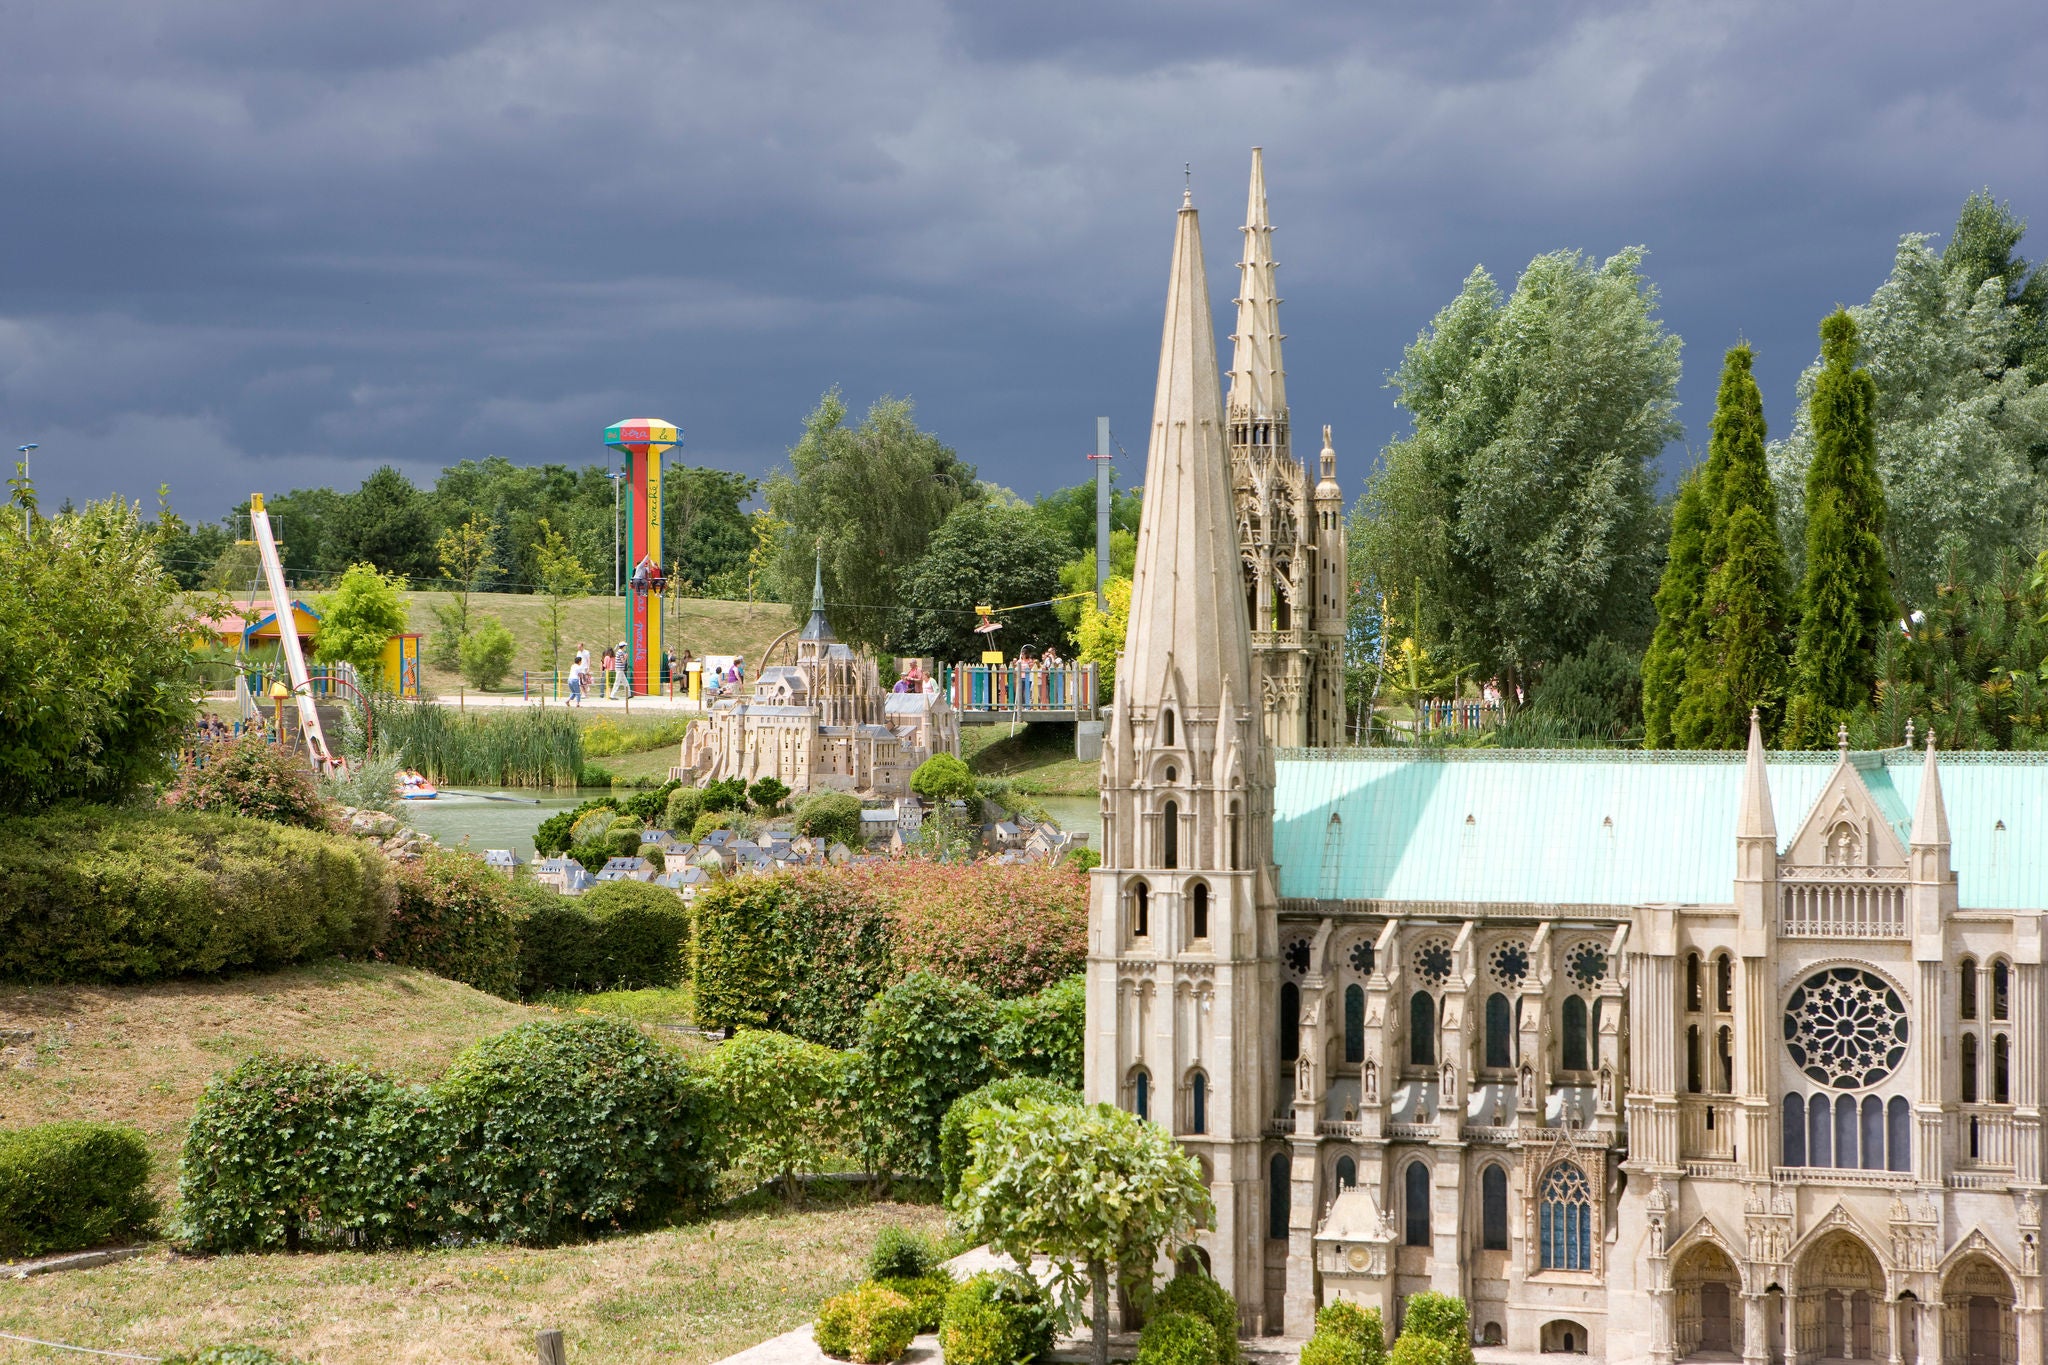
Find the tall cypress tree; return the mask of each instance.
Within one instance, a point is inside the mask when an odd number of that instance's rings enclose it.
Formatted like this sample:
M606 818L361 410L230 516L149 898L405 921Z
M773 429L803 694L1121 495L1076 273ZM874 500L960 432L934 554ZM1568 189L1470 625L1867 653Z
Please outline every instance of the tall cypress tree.
M1813 388L1809 413L1815 451L1807 472L1806 571L1799 598L1800 620L1786 724L1786 742L1803 747L1823 746L1852 709L1872 696L1880 642L1895 613L1881 540L1887 511L1875 461L1875 380L1855 365L1859 333L1849 313L1839 309L1821 324L1823 368Z
M1706 583L1704 552L1709 522L1702 471L1696 470L1682 481L1674 511L1666 566L1656 598L1657 622L1643 664L1644 745L1650 749L1673 747L1672 723L1684 700L1686 665Z
M1746 743L1750 708L1760 708L1769 733L1775 731L1785 692L1788 571L1776 524L1775 498L1766 462L1766 429L1760 392L1753 376L1753 351L1744 343L1727 351L1713 422L1706 488L1714 499L1703 540L1703 588L1686 658L1683 696L1671 723L1674 741L1683 748L1734 749Z

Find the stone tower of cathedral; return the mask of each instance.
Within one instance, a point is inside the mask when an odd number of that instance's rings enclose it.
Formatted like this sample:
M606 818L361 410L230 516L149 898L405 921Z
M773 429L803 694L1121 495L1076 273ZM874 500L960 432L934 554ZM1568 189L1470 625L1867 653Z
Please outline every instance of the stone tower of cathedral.
M1334 746L1343 742L1343 648L1348 600L1343 503L1328 426L1324 428L1318 480L1314 484L1292 453L1273 257L1261 149L1253 150L1227 411L1236 526L1257 671L1258 703L1268 741L1281 747Z
M1103 863L1091 876L1086 1095L1167 1124L1202 1162L1218 1209L1217 1225L1202 1239L1218 1280L1238 1293L1248 1331L1256 1326L1267 1263L1261 1221L1261 1135L1285 1079L1267 1060L1275 994L1276 876L1271 854L1273 767L1256 704L1256 670L1232 524L1231 462L1197 214L1189 199L1178 213L1134 575L1129 635L1120 665L1102 765Z

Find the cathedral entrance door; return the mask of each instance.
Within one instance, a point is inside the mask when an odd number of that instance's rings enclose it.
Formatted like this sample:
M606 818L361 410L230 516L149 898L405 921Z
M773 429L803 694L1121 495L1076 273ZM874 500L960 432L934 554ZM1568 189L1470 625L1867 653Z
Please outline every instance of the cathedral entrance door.
M1824 1298L1823 1335L1824 1353L1827 1357L1839 1359L1848 1356L1845 1305L1845 1298L1838 1290L1828 1290Z
M1708 1282L1700 1286L1700 1297L1702 1318L1699 1345L1700 1350L1726 1352L1732 1350L1730 1325L1731 1309L1728 1287L1724 1283Z
M1995 1298L1980 1295L1971 1298L1968 1305L1967 1333L1968 1365L2001 1365L2000 1303Z

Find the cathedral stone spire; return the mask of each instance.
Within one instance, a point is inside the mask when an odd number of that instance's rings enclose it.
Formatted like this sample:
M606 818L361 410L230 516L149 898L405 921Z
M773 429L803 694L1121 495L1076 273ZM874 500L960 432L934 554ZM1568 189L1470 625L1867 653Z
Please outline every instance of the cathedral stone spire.
M822 548L817 553L814 570L814 589L809 618L799 638L804 641L827 642L836 640L825 614L825 603L822 579Z
M1935 751L1935 733L1931 724L1926 736L1924 768L1916 803L1916 809L1911 831L1911 845L1916 846L1941 846L1950 844L1951 839Z
M1232 414L1254 419L1285 419L1287 408L1275 276L1263 165L1262 149L1254 147L1240 273L1234 355L1228 406Z
M1758 710L1752 707L1745 772L1738 818L1737 838L1769 838L1775 840L1776 830Z
M1226 689L1241 704L1253 696L1250 637L1233 511L1233 490L1212 319L1196 211L1186 197L1177 219L1135 567L1128 643L1118 679L1118 694L1142 709L1155 707L1175 689L1186 706L1218 707Z

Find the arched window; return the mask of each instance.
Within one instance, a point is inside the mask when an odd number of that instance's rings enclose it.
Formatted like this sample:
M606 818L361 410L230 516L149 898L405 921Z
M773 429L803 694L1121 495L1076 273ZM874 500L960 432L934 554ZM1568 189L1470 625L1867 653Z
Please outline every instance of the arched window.
M1131 1083L1132 1103L1132 1112L1142 1120L1150 1120L1151 1089L1149 1073L1141 1067L1134 1070Z
M1178 868L1179 811L1177 802L1167 801L1162 808L1161 821L1161 866L1169 870Z
M1433 1066L1436 1062L1435 1034L1436 1010L1434 998L1427 991L1419 990L1412 993L1409 1010L1409 1061L1412 1066Z
M1961 1040L1961 1095L1964 1103L1973 1103L1978 1100L1979 1088L1978 1079L1979 1063L1977 1039L1974 1034L1965 1033Z
M1196 940L1203 940L1209 938L1209 889L1205 883L1196 883L1192 889L1191 937Z
M1911 1155L1911 1114L1909 1102L1903 1097L1893 1097L1887 1107L1888 1145L1887 1169L1896 1172L1910 1172L1912 1168Z
M2004 1104L2010 1103L2010 1048L2008 1035L2001 1033L1994 1035L1992 1043L1992 1083L1990 1089L1991 1103Z
M1293 1062L1299 1058L1300 1026L1300 991L1294 982L1286 982L1281 986L1279 1002L1280 1053L1282 1061Z
M1701 963L1698 952L1688 953L1686 960L1685 974L1686 1008L1688 1012L1698 1012L1702 1007Z
M1959 964L1958 973L1959 999L1959 1014L1962 1019L1973 1020L1978 1017L1978 984L1976 963L1971 958L1963 958Z
M1696 1094L1702 1092L1702 1067L1699 1029L1697 1025L1687 1025L1685 1037L1687 1084L1687 1092Z
M1798 1093L1788 1093L1782 1101L1782 1134L1783 1165L1796 1168L1806 1165L1806 1113L1804 1099Z
M1163 708L1160 714L1161 732L1161 744L1165 747L1171 747L1175 745L1175 716L1171 708Z
M1189 1131L1194 1134L1207 1134L1208 1089L1206 1075L1198 1069L1191 1076L1189 1086L1190 1120Z
M1592 1245L1591 1186L1582 1170L1574 1163L1567 1161L1552 1166L1541 1182L1538 1215L1540 1263L1542 1269L1590 1270Z
M1836 1099L1833 1112L1834 1128L1835 1164L1838 1168L1853 1169L1859 1167L1857 1105L1852 1097L1843 1094Z
M1484 1045L1485 1067L1503 1069L1513 1067L1511 1040L1512 1036L1511 1008L1505 993L1496 992L1488 996L1485 1007L1485 1038Z
M1355 983L1347 987L1344 994L1344 1056L1347 1063L1358 1064L1364 1061L1364 1036L1365 995L1361 987Z
M1404 1174L1404 1246L1427 1247L1431 1245L1430 1189L1430 1173L1426 1164L1420 1160L1409 1163Z
M1831 1138L1832 1128L1831 1104L1825 1095L1815 1094L1809 1100L1808 1121L1809 1165L1816 1167L1828 1167L1833 1165Z
M1508 1250L1508 1205L1506 1172L1500 1164L1490 1163L1482 1169L1482 1187L1481 1250Z
M1142 880L1132 883L1132 936L1137 937L1146 937L1149 933L1149 889L1146 883Z
M1864 1098L1861 1104L1861 1168L1868 1170L1885 1170L1884 1148L1885 1138L1885 1126L1883 1103L1878 1097L1871 1095Z
M1290 1178L1288 1157L1282 1153L1275 1153L1270 1157L1268 1167L1268 1239L1286 1240L1289 1232L1290 1212Z
M1602 1026L1607 1002L1603 999L1597 999L1593 1002L1591 1027L1589 1040L1591 1056L1592 1069L1599 1069L1601 1062L1601 1044Z
M1240 847L1241 810L1239 801L1233 800L1229 803L1227 816L1229 852L1229 867L1233 870L1241 870L1242 866Z
M1732 960L1727 953L1718 954L1715 960L1716 982L1716 1009L1720 1012L1732 1012L1733 979Z
M1992 969L1991 1016L1993 1020L2001 1021L2009 1019L2010 981L2010 968L2008 963L2002 959L1994 962Z
M1335 1183L1340 1188L1356 1186L1356 1164L1353 1158L1348 1155L1339 1158L1335 1165Z
M1575 994L1566 996L1563 1005L1563 1026L1562 1069L1569 1071L1590 1070L1587 1046L1588 1014L1585 999Z
M1727 1094L1732 1092L1732 1028L1726 1025L1717 1028L1715 1038L1714 1079L1715 1093Z

